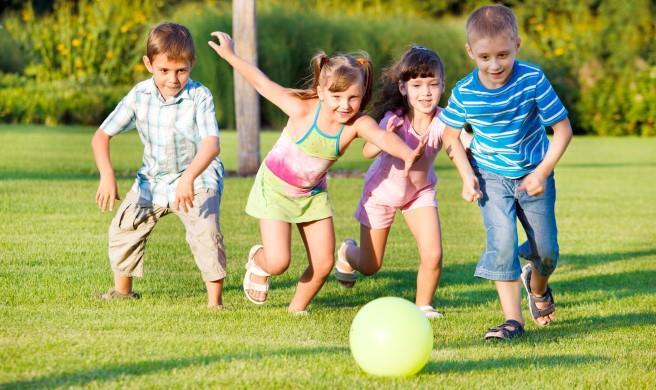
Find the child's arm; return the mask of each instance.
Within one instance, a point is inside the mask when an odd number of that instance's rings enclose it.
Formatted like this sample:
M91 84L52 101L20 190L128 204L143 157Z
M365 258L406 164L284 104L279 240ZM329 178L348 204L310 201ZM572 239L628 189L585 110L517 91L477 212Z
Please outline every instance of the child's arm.
M466 201L471 202L480 199L482 196L479 186L478 180L475 175L470 165L460 139L461 130L446 126L443 135L443 139L447 155L455 165L462 179L463 185L462 196Z
M393 132L383 131L378 125L372 117L364 116L357 120L356 130L357 135L372 143L384 151L395 157L399 158L405 162L404 173L407 175L414 161L421 156L426 143L426 139L422 139L418 146L412 151L401 138Z
M223 32L214 32L210 34L218 39L219 44L209 41L208 43L212 49L238 72L256 89L258 93L277 106L289 117L296 117L306 114L303 112L304 106L299 104L299 99L291 93L289 89L283 87L269 79L260 69L241 58L234 51L234 43L228 34Z
M194 181L209 165L220 153L220 145L219 138L215 136L207 136L201 142L200 149L190 164L185 170L178 182L176 190L176 196L173 207L176 211L182 209L185 213L193 207L194 189L193 185Z
M522 181L518 187L519 191L525 191L532 196L540 195L544 192L546 180L553 171L555 167L567 148L573 134L569 120L566 116L566 118L552 126L554 134L546 154L544 158L534 171L527 175Z
M374 144L368 141L366 141L363 147L362 153L365 158L370 159L375 158L382 150ZM397 128L403 124L403 119L396 116L397 115L391 115L386 122L386 131L389 132L394 133Z
M100 180L95 199L102 213L108 210L112 212L115 200L120 200L118 193L118 188L110 158L110 149L109 144L112 137L108 135L102 130L98 128L91 141L95 162L100 174Z

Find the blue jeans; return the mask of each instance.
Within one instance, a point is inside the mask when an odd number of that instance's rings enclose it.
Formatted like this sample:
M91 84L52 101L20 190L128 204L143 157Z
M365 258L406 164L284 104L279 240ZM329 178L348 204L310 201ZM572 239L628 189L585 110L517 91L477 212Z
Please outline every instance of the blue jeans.
M547 179L544 193L538 196L530 196L524 191L516 191L523 178L512 179L481 169L475 169L483 196L478 202L483 218L486 231L486 248L479 261L474 276L492 280L517 280L521 274L520 256L532 262L539 273L544 276L549 276L555 269L559 255L555 214L555 201L556 197L555 182L553 172ZM517 220L518 218L527 235L527 241L518 247Z

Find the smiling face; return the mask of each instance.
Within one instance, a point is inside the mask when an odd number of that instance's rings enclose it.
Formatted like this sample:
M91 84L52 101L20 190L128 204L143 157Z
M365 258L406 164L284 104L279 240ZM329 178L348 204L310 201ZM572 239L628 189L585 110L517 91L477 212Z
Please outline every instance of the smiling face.
M408 104L414 115L420 113L428 115L432 115L437 107L443 91L443 85L440 79L436 77L416 77L404 82L399 82L399 90L402 95L406 97Z
M157 87L165 101L172 97L177 95L184 87L188 81L192 65L189 61L181 60L171 60L164 54L159 54L154 56L151 62L147 56L143 56L144 63L149 72L153 74L154 81Z
M325 108L328 109L333 120L341 124L346 123L360 111L363 97L363 87L361 82L355 82L343 91L330 91L328 87L324 86L318 86L317 93Z
M502 86L507 82L511 75L516 55L520 47L520 42L519 38L513 38L507 34L498 34L494 36L488 36L472 39L466 46L468 54L476 63L479 69L478 74L479 79L486 88L495 89Z

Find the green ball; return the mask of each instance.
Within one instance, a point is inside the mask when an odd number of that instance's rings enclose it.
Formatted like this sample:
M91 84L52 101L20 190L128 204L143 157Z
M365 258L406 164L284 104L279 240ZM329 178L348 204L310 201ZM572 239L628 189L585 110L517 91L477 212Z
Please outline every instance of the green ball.
M429 321L415 304L404 299L395 297L383 297L370 302L360 309L353 320L350 330L350 346L353 357L361 368L370 375L396 377L414 375L424 367L430 357L433 346L433 332Z

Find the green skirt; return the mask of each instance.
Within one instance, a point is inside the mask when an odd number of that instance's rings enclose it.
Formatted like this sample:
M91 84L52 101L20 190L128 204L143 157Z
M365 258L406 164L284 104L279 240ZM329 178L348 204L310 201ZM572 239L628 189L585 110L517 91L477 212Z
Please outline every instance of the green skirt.
M326 190L313 195L297 196L291 196L284 191L290 186L276 176L262 163L255 178L254 183L249 195L245 211L249 215L259 219L279 220L291 223L301 223L319 220L332 217L334 213Z

